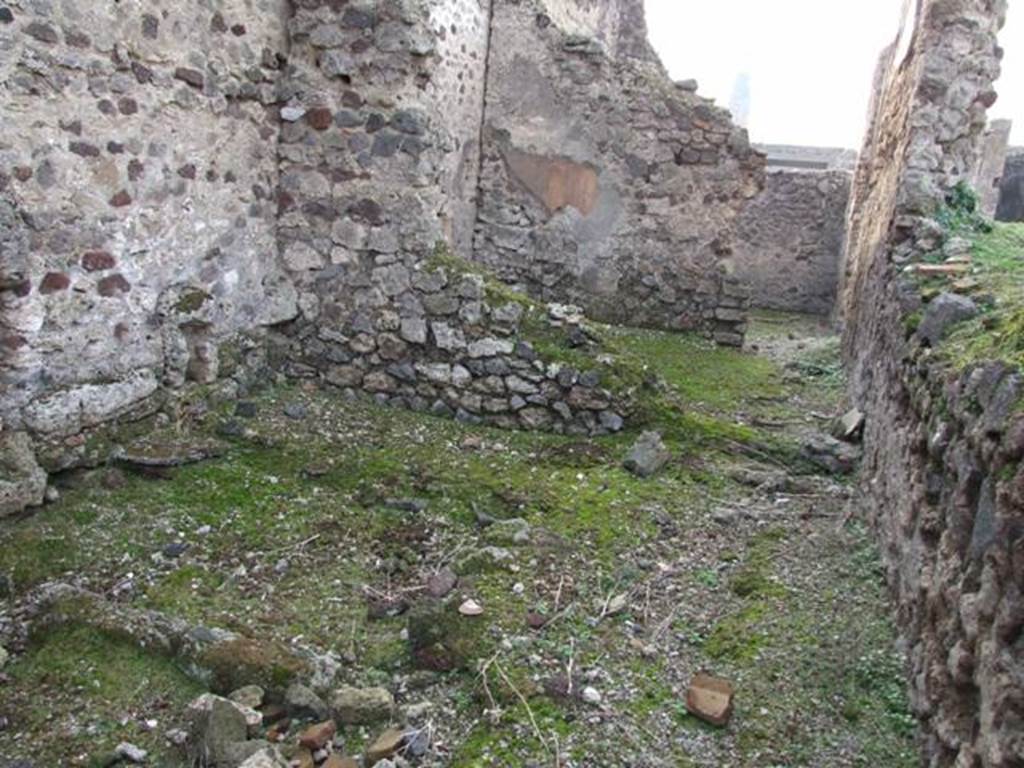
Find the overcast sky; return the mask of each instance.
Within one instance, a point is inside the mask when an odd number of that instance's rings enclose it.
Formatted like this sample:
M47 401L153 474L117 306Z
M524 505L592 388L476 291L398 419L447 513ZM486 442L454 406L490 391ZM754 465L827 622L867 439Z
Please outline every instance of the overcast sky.
M902 0L720 0L698 4L683 0L645 0L651 40L674 79L697 78L702 95L713 97L722 106L729 107L738 77L748 73L750 97L749 127L753 141L860 148L872 76L879 52L897 36ZM1024 145L1024 0L1012 0L1008 21L1000 40L1006 51L999 99L989 116L1016 119L1013 142Z

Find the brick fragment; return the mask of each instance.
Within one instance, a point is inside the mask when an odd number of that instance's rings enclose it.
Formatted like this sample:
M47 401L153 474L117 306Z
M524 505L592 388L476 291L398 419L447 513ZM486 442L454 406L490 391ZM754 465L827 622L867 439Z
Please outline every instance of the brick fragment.
M687 693L686 700L686 706L688 711L695 716L715 726L725 726L731 718L733 711L734 687L730 681L704 674L699 674L693 680Z
M81 265L86 271L91 272L102 271L111 269L116 265L116 261L112 254L106 251L90 251L83 254L81 261Z
M130 284L124 276L118 272L114 274L103 278L97 283L97 290L100 295L106 297L111 297L119 294L128 293L131 289Z
M50 272L45 275L40 284L39 291L42 294L47 295L62 291L67 290L70 285L70 279L68 275L62 272Z

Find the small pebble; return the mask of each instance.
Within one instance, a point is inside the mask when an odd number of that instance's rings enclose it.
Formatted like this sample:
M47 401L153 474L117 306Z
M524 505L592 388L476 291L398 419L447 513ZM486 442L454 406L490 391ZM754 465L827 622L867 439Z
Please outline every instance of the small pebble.
M123 760L131 763L140 764L145 762L148 754L146 751L130 743L122 742L115 748L115 754Z
M474 599L468 599L459 606L459 613L463 615L463 616L474 617L482 615L484 611L482 607Z
M171 559L176 559L185 553L188 549L189 545L183 542L175 542L165 546L160 553L166 558Z

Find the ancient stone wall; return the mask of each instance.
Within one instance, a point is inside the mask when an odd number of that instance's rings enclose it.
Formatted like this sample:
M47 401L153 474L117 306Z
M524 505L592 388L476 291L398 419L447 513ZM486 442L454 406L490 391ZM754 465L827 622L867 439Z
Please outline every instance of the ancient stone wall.
M11 0L0 15L0 78L4 93L4 119L0 124L0 346L0 416L5 431L27 430L37 438L72 435L145 404L161 385L177 386L187 378L207 383L218 375L219 344L239 330L252 330L285 319L295 308L275 266L276 115L266 108L276 100L275 82L286 53L284 0L225 0L208 12L186 4L39 2Z
M764 190L748 205L739 221L734 259L736 277L750 289L751 303L756 307L824 315L830 315L835 307L846 222L846 214L852 175L844 170L798 170L777 168L769 170Z
M995 218L1000 221L1011 222L1017 222L1024 221L1024 148L1016 147L1008 151L1000 185L999 200Z
M996 37L1007 8L1000 0L925 0L918 6L916 20L887 53L879 70L873 120L854 187L844 300L845 350L852 369L851 397L867 415L862 485L866 510L878 530L910 660L911 700L922 725L922 749L929 766L1018 766L1024 761L1024 713L1022 637L1024 614L1020 576L1024 567L1024 473L1021 469L1024 425L1013 410L1021 390L1021 374L1000 363L975 367L963 373L948 368L928 349L932 334L910 333L920 312L929 327L954 298L923 305L923 291L909 270L941 249L945 233L932 217L956 183L969 180L980 148L987 107L993 104L1000 60Z
M971 185L978 195L978 209L981 214L989 218L995 217L998 206L1003 175L1006 164L1009 140L1013 124L1011 120L994 120L990 124L984 134L978 160L971 181Z
M613 57L630 57L655 61L656 55L649 44L643 3L636 0L542 0L536 10L535 23L540 26L552 23L567 34L596 39Z
M474 215L473 194L476 184L488 26L487 5L473 0L449 0L437 3L304 4L291 21L292 54L281 142L280 245L282 262L298 288L301 317L281 329L274 355L292 377L320 377L339 387L372 391L380 402L504 425L593 432L620 428L621 420L595 378L544 363L517 337L524 306L468 268L464 259Z
M620 429L625 408L601 388L600 375L538 360L521 328L547 312L469 265L475 243L487 263L543 297L578 300L608 319L706 330L725 343L741 343L747 300L726 274L736 212L760 186L763 162L721 110L670 83L648 46L640 0L529 0L523 4L485 0L216 0L202 5L13 0L0 7L0 74L6 93L0 137L0 324L3 445L15 446L0 457L0 497L10 474L29 479L32 500L41 493L33 451L48 471L104 459L111 446L92 433L109 422L149 416L188 382L210 384L239 370L239 349L250 367L270 362L286 373L374 393L380 401L504 425L595 433ZM494 119L484 120L487 87Z
M726 276L737 214L763 183L763 158L750 148L745 132L731 124L728 114L692 93L674 87L655 59L621 55L617 41L589 35L585 10L597 3L524 1L495 4L486 96L483 157L474 258L538 298L578 303L597 319L671 328L702 328L726 343L741 343L746 314L744 293ZM624 1L614 7L643 17L641 3Z

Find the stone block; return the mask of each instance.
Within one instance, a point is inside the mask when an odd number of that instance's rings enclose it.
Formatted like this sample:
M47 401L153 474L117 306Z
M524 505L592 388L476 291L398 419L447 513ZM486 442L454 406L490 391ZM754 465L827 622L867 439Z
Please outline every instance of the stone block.
M699 674L694 678L687 692L686 701L687 710L695 716L715 726L726 726L732 717L733 710L734 686L729 681L703 674Z

